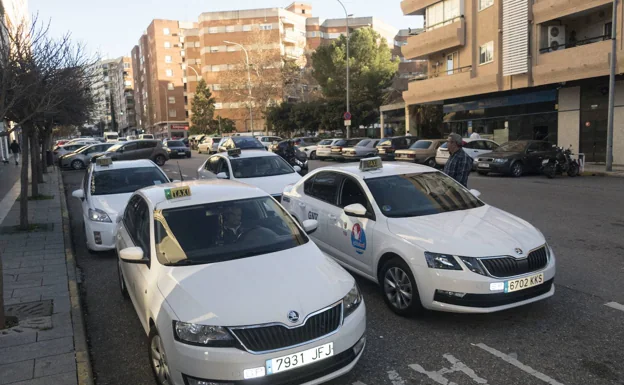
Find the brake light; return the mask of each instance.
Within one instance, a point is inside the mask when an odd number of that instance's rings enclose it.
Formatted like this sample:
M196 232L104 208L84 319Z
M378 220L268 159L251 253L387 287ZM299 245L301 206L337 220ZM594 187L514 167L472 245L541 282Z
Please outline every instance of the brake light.
M415 154L408 154L408 158L415 158Z

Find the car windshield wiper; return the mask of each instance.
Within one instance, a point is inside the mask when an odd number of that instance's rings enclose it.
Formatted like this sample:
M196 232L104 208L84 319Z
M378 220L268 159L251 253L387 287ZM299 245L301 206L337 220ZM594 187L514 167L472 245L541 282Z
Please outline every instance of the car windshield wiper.
M168 263L164 265L167 266L185 266L196 265L205 264L209 262L197 261L195 261L187 259L185 259L172 263Z

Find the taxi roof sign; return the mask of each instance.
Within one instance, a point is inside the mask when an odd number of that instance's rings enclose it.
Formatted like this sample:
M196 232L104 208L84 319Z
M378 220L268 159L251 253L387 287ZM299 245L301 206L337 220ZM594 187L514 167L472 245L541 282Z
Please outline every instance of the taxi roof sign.
M113 163L111 158L105 157L98 157L96 160L96 164L99 166L107 167L111 165Z
M368 171L373 170L382 169L383 167L382 159L379 157L373 157L369 158L365 158L360 160L360 162L359 167L360 171Z
M165 197L167 200L191 197L191 191L189 186L181 186L183 187L169 188L164 190L165 192Z
M228 156L239 156L241 153L241 149L239 148L232 148L234 149L229 149L227 150Z

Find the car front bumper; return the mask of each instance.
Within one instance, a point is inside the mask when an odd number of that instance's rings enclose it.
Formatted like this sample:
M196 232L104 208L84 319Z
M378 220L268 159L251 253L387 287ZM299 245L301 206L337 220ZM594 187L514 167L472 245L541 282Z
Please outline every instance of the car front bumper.
M186 150L182 151L174 151L168 152L169 157L172 158L189 157L191 154L190 148Z
M549 261L543 269L519 276L504 278L496 278L480 275L467 270L462 271L431 269L430 268L417 270L416 278L422 306L431 310L462 313L491 313L520 306L545 299L553 295L555 291L554 282L556 267L555 254L551 252ZM490 290L490 284L499 283L524 277L528 277L544 273L544 283L522 290L506 293L502 290ZM452 295L447 292L465 294L462 296Z
M365 306L363 301L359 308L352 314L345 319L343 324L337 332L312 343L297 347L264 354L254 354L235 348L210 348L185 344L174 340L172 334L163 339L166 353L169 360L170 374L174 385L184 385L193 384L192 379L210 383L214 382L225 385L264 384L274 385L295 383L309 385L322 383L347 373L354 367L361 356L364 349L365 340L364 335L366 327ZM266 367L267 360L296 353L329 343L333 342L334 355L321 361L287 371L246 380L244 378L244 370L255 368ZM358 352L354 351L355 346L362 347Z
M477 171L486 172L499 173L504 174L508 174L511 172L510 168L511 162L507 161L503 163L499 163L479 161L475 160L476 168Z
M115 249L115 232L116 226L114 222L98 222L92 221L88 218L83 217L85 225L86 241L89 249L96 251L103 251Z

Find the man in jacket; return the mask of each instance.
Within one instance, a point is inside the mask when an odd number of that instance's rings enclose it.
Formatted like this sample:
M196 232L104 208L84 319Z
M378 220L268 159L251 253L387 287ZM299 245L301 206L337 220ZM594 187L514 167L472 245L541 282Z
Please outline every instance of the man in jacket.
M20 145L14 140L13 141L9 147L13 155L14 161L15 161L15 165L18 165L19 163L19 155L21 151Z
M449 135L447 142L447 146L450 156L445 165L444 170L446 174L454 179L465 187L467 187L468 177L472 169L473 159L463 150L462 146L463 142L461 136L458 134L454 133Z

